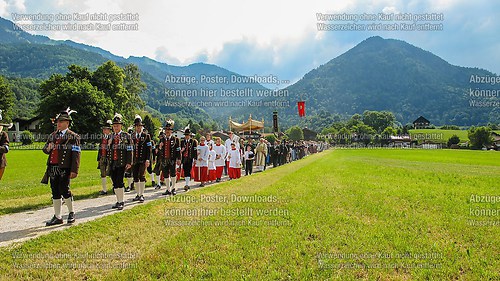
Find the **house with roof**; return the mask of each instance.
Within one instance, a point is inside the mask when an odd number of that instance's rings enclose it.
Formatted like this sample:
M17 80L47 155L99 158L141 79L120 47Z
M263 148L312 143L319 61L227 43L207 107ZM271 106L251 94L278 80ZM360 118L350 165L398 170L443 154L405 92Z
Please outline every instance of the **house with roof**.
M414 121L413 120L413 125L414 129L424 129L429 128L430 124L430 121L425 118L426 117L420 116Z

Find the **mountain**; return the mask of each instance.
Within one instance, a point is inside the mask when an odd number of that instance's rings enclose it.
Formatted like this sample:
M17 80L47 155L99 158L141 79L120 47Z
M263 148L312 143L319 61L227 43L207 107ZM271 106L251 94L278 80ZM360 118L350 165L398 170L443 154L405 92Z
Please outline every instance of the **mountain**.
M489 85L469 83L471 75L484 76L494 76L496 75L483 69L454 66L437 56L403 41L383 38L377 36L366 39L348 51L306 74L302 79L287 88L291 100L306 100L307 114L314 114L325 111L347 115L361 113L366 110L385 110L392 111L401 123L411 122L419 116L424 116L434 124L444 124L467 125L483 124L489 121L500 122L500 111L492 107L470 107L470 89L487 89L496 88ZM283 113L295 121L299 122L294 107Z
M45 79L53 73L65 73L69 64L76 64L93 69L107 60L112 60L121 66L132 63L137 65L148 88L142 96L148 107L166 114L178 114L197 120L212 118L225 125L229 116L242 122L251 114L256 119L271 120L272 111L279 111L281 128L297 124L315 129L330 125L336 113L345 117L368 110L388 110L393 112L401 123L408 123L422 115L436 125L451 124L466 126L500 121L499 107L471 107L471 100L480 101L486 98L470 97L470 90L481 90L496 89L494 85L470 83L470 76L494 76L495 74L483 69L454 66L435 55L403 41L378 37L368 38L348 51L311 71L296 83L280 91L281 97L257 97L254 92L270 91L256 81L215 65L196 63L186 66L174 66L145 57L120 57L100 48L70 41L56 41L44 36L33 35L13 28L13 23L0 17L0 74L11 77ZM306 100L306 118L298 118L296 103L300 100ZM238 92L253 91L254 95L249 97L221 96L221 92ZM251 102L278 102L278 105L250 105ZM221 79L227 82L202 81L202 77ZM238 83L232 82L233 78L246 80ZM215 95L202 96L209 90ZM220 101L235 103L229 106ZM28 88L33 89L32 82ZM237 102L247 102L241 105Z
M70 40L60 41L43 36L34 35L14 28L14 23L0 17L0 74L7 76L24 77L32 77L44 80L54 73L66 73L68 65L75 64L87 67L92 70L107 60L111 60L122 66L132 63L137 65L148 88L142 96L148 106L164 113L181 113L199 119L213 118L225 123L228 117L236 108L229 106L208 105L200 102L211 102L215 100L230 101L237 101L242 98L234 97L219 97L221 91L253 89L266 90L263 86L255 82L243 83L214 83L203 81L203 77L225 77L229 82L232 77L244 77L238 74L217 66L203 63L197 63L186 66L174 66L159 62L146 57L135 57L123 58L100 48L74 42ZM175 77L193 77L198 83L180 83L175 81ZM183 106L166 106L169 104L187 102L199 102L195 105ZM185 97L181 94L187 91L196 92L197 96ZM211 90L216 96L202 96L202 91ZM258 100L258 97L250 97L249 100ZM200 114L200 110L207 112Z
M5 43L30 43L49 44L52 40L45 36L34 35L24 32L19 31L14 28L15 24L12 22L1 17L0 18L0 42Z

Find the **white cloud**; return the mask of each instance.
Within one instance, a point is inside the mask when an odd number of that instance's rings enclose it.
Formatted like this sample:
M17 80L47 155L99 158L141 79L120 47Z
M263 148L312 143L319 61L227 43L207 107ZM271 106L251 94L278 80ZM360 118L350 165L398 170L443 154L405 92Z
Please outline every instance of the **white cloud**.
M455 64L472 64L498 71L498 66L490 58L492 50L489 46L497 45L496 28L498 21L499 4L481 0L475 2L463 0L390 0L370 1L366 0L334 1L319 0L296 2L281 0L272 1L264 0L244 1L222 0L163 1L149 0L134 1L120 0L85 0L81 1L57 0L0 0L0 13L4 15L13 11L33 13L44 12L83 13L87 12L118 13L136 13L140 14L139 31L121 32L79 32L71 31L41 33L56 39L68 39L100 47L122 56L146 56L172 64L188 64L200 61L218 64L231 70L248 74L260 74L273 73L284 79L295 79L311 69L332 59L369 36L377 35L404 40L435 53ZM440 32L317 32L316 27L316 13L418 13L443 12L445 16L444 31ZM473 51L474 56L463 56L464 52ZM486 47L482 42L489 42Z
M6 2L7 1L2 0L1 2L0 0L0 16L2 16L2 17L6 18L8 17L7 6L8 6Z
M25 12L26 9L24 0L0 0L0 16L7 18L10 18L10 14L13 12Z
M384 7L382 10L382 13L389 14L397 14L401 13L396 7L392 6L388 7Z
M155 60L163 62L174 65L179 65L181 62L176 58L170 55L169 50L164 47L158 47L155 52L154 60L155 58Z

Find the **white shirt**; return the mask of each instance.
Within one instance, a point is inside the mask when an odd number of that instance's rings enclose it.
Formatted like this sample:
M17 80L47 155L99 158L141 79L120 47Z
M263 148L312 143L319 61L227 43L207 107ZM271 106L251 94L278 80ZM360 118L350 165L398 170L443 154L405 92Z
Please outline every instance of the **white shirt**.
M231 149L228 153L229 163L229 167L232 168L240 168L241 162L240 153L238 149L234 149L234 150Z
M231 149L231 143L233 143L233 141L236 145L236 149L239 150L240 148L240 146L239 141L237 136L233 134L233 139L229 138L225 141L226 152L229 152Z
M215 143L211 138L210 140L206 140L205 143L205 144L209 146L211 143L213 147L214 144L215 146Z
M207 145L206 144L204 145L198 145L197 148L197 152L198 154L196 164L197 167L208 167L208 155L209 149ZM201 160L198 159L202 158L201 159Z
M209 150L208 161L208 166L209 170L216 170L216 163L215 165L216 158L216 152L212 149L213 150Z
M215 160L215 165L218 166L225 166L226 151L227 151L225 146L221 144L222 145L214 145L213 147L213 151L215 151L216 155L216 156L220 156L220 158Z
M244 159L247 160L253 160L255 156L253 152L251 151L245 151L244 155ZM250 153L253 156L251 157L250 158Z

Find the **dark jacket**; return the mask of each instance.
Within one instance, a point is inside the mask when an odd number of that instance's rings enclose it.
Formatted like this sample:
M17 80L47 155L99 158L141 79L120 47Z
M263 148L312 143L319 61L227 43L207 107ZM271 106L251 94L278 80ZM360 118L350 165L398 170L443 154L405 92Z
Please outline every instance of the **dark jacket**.
M161 138L159 143L157 146L158 150L157 157L157 161L170 160L180 160L181 158L181 154L180 152L181 148L180 141L177 137L172 136L168 139L165 137ZM167 147L167 142L170 142L170 159L165 159L165 151Z
M6 157L5 154L8 153L9 149L9 140L7 132L3 131L0 134L0 168L2 168L6 167L7 163Z
M97 156L97 161L104 160L104 158L109 157L109 155L108 151L110 146L109 142L110 138L111 135L103 135L101 142L99 145Z
M197 158L197 150L198 142L194 139L189 138L191 139L187 140L185 139L181 141L181 150L185 150L181 152L182 162L185 163L188 161L192 160ZM185 148L188 147L188 149Z
M152 145L150 135L143 132L140 133L138 138L136 132L133 132L131 137L133 146L133 163L135 164L139 163L143 163L147 160L151 161Z
M57 132L53 132L49 137L46 143L42 149L44 153L49 155L47 161L47 165L51 164L50 163L50 155L53 149L58 149L58 164L59 168L66 169L70 169L70 172L78 173L80 162L80 155L81 151L80 144L80 139L79 135L72 131L68 129L65 134L61 136L60 143L56 144L57 136ZM53 142L57 146L49 151L48 145Z
M132 164L133 150L133 144L130 135L127 133L122 131L122 132L118 134L112 133L110 140L110 148L108 151L109 158L112 162L114 167L123 167L128 164ZM117 135L119 137L116 139Z

